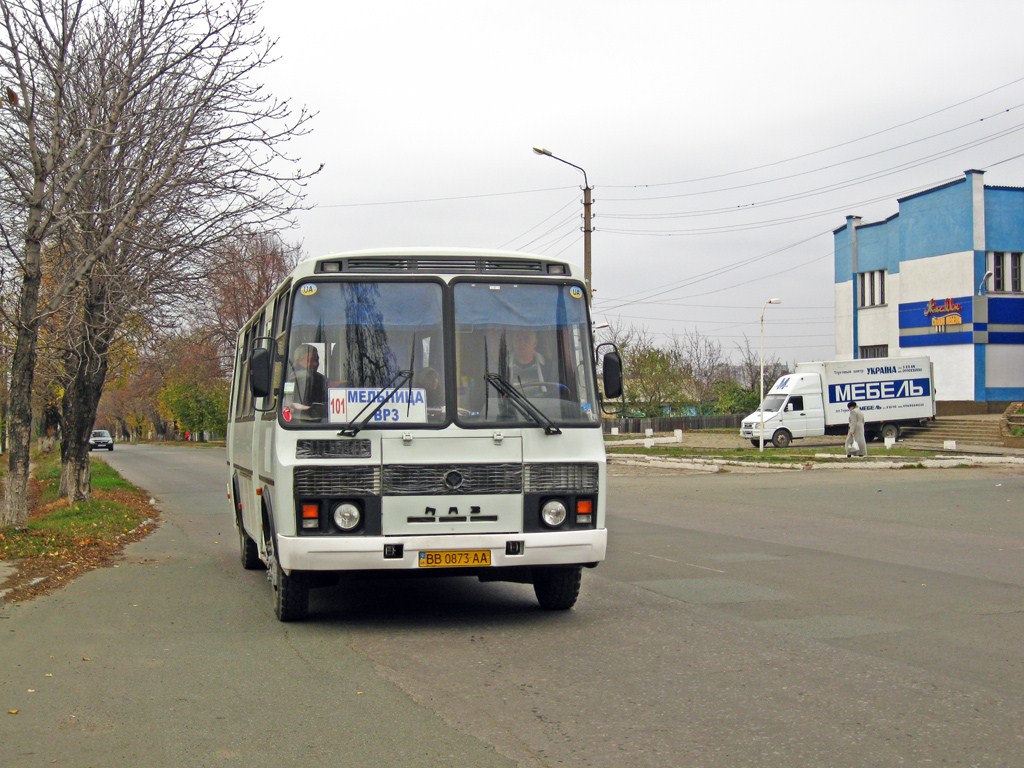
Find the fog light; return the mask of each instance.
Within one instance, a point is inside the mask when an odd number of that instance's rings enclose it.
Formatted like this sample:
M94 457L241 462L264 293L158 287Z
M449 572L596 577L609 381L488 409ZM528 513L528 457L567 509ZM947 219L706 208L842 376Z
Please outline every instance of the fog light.
M549 500L543 506L541 512L541 516L544 523L548 526L553 528L561 525L565 520L567 516L567 509L564 503L558 500Z
M302 519L302 529L314 529L319 527L319 520L315 519Z
M358 507L351 503L346 502L340 504L334 508L333 515L334 521L338 528L344 531L349 531L353 530L360 524L361 518L361 513Z

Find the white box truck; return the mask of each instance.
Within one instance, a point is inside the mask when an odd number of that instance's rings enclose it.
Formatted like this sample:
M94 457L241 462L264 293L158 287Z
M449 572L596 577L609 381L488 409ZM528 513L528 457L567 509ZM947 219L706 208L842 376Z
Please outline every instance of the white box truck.
M830 434L845 435L849 422L848 403L855 400L865 417L865 429L867 438L898 438L904 425L920 423L935 416L935 396L932 364L928 357L908 357L798 363L794 372L781 377L766 395L760 409L743 419L739 435L760 446L763 423L763 441L781 448L788 446L793 439Z

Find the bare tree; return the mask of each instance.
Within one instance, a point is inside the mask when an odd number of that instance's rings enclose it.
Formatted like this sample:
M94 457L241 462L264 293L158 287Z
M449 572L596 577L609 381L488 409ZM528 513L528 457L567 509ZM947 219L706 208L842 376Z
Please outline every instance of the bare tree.
M273 290L295 266L299 259L300 246L287 244L276 234L252 230L242 232L217 247L208 261L208 269L200 299L196 303L196 319L217 347L225 371L231 371L234 346L238 332L247 320L261 307Z
M738 360L737 366L740 385L750 392L759 393L760 389L761 355L759 349L753 349L749 339L745 335L743 346L737 344ZM790 369L789 365L774 355L767 354L764 358L764 384L765 392L780 377Z
M682 336L674 336L669 347L673 357L677 361L686 380L688 389L694 401L703 407L708 406L713 398L712 391L715 383L729 376L720 343L716 340L700 334L697 330L685 332Z
M0 130L0 230L5 246L5 260L19 271L20 295L13 322L16 332L11 369L9 469L2 523L22 526L27 516L28 453L32 419L31 400L39 327L85 285L77 357L88 372L82 391L101 389L105 373L104 358L118 326L131 311L118 302L126 264L166 260L181 250L203 254L247 223L267 226L287 215L300 202L303 175L281 151L284 143L305 131L310 115L268 95L253 77L270 62L271 46L255 23L258 6L253 0L163 0L136 4L111 0L0 0L0 77L11 85ZM75 435L63 435L73 453L64 461L88 462L85 440L100 392L94 391L75 405L82 412L68 422ZM150 268L133 284L152 287Z

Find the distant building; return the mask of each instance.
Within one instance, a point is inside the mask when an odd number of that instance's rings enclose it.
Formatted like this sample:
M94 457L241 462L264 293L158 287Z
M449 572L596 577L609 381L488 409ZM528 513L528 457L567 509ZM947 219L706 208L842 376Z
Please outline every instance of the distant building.
M836 359L929 355L935 370L936 399L942 402L941 412L993 412L1002 410L1008 402L1024 400L1024 286L1022 282L1022 254L1024 250L1024 188L984 186L983 171L968 170L964 178L898 200L899 212L883 221L864 224L859 217L849 216L845 225L834 231Z

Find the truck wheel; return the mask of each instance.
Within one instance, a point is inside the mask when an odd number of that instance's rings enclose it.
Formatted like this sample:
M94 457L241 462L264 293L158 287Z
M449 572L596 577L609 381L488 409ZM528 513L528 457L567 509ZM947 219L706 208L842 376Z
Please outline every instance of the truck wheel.
M751 439L750 441L751 445L755 448L760 448L761 443L759 439Z
M781 449L787 448L791 444L792 438L791 434L786 429L779 429L774 434L771 441L774 446Z
M573 607L579 594L581 582L581 566L573 567L548 567L535 569L533 580L534 591L539 604L544 610L566 610Z
M898 424L887 424L883 426L881 433L883 439L887 438L898 439L900 434L900 430Z

